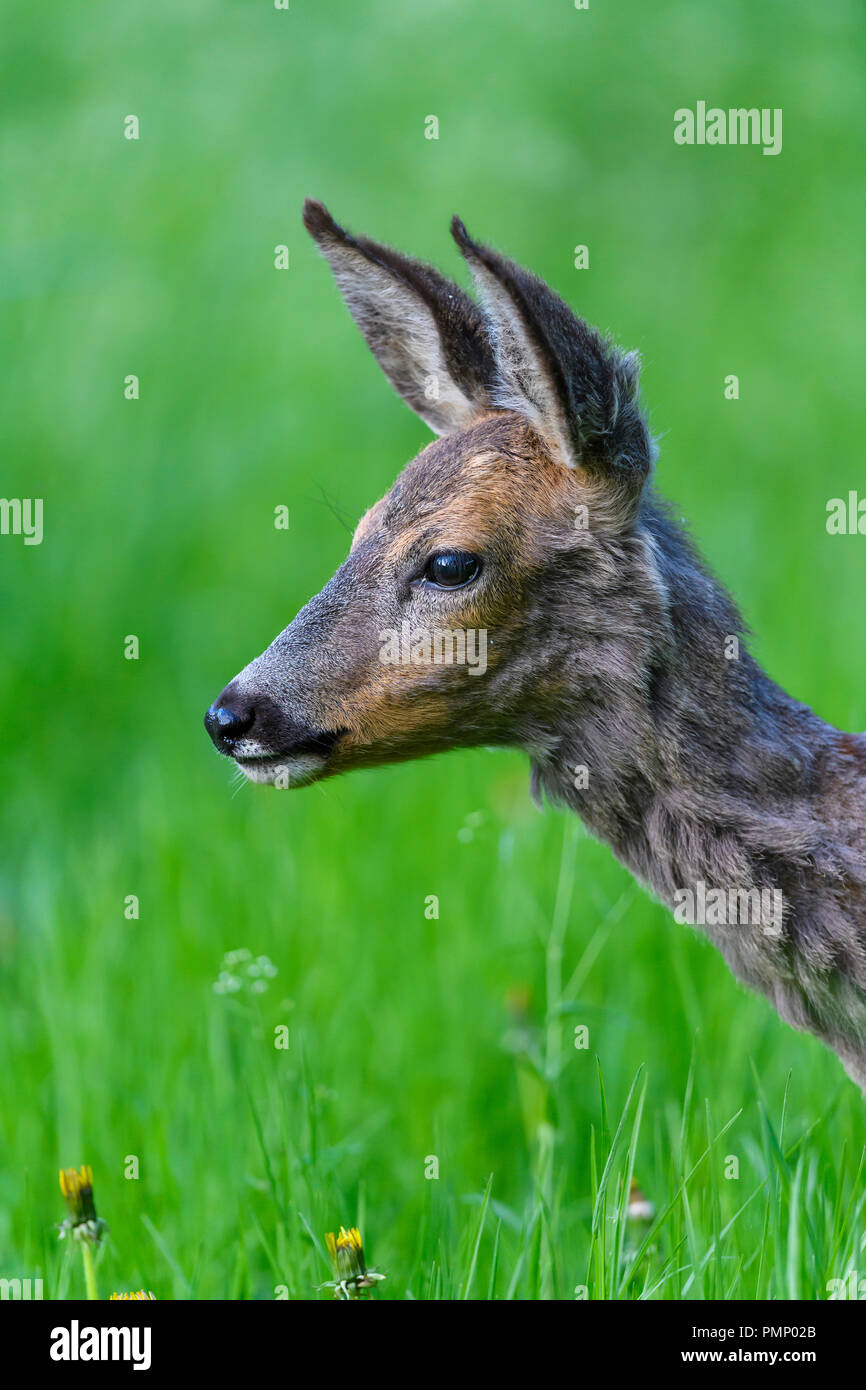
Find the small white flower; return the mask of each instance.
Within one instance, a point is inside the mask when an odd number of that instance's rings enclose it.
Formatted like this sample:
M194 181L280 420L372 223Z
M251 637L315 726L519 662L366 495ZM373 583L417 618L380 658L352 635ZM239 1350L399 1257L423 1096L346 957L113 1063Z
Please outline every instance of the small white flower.
M222 970L217 980L213 985L214 992L219 994L234 993L241 989L242 983L240 979L232 975L227 970Z
M251 951L246 947L225 953L219 975L212 988L216 994L235 994L244 989L257 994L265 992L268 987L268 981L277 976L278 969L266 954L254 958Z

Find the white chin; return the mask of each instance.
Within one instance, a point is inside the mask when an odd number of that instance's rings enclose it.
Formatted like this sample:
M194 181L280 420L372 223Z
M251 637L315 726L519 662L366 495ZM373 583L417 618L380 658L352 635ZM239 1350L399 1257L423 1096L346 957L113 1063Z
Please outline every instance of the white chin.
M252 783L275 785L280 788L289 788L302 785L313 779L324 766L327 759L321 754L308 753L292 756L256 761L237 761L236 765Z

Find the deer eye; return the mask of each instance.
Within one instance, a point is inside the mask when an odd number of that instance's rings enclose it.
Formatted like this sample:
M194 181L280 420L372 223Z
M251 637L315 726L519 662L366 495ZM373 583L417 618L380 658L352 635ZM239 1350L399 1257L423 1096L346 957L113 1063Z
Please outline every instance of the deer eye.
M476 577L480 569L480 561L475 555L461 551L445 551L434 555L428 562L423 575L426 582L439 588L452 589L463 587Z

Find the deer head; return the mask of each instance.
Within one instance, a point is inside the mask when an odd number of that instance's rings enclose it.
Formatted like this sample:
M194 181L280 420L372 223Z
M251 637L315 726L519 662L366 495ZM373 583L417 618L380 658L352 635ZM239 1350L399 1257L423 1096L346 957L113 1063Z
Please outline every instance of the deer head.
M641 527L643 497L652 462L652 443L638 404L638 361L607 343L537 278L471 238L458 218L452 222L453 237L471 269L482 306L432 268L339 227L320 203L306 202L303 221L331 266L351 314L394 388L438 436L402 472L390 492L361 518L346 562L270 646L235 677L206 714L212 741L254 781L301 785L354 768L419 757L463 745L516 744L538 757L550 742L565 703L602 701L605 682L642 681L629 642L643 644L647 625L663 625L649 542Z

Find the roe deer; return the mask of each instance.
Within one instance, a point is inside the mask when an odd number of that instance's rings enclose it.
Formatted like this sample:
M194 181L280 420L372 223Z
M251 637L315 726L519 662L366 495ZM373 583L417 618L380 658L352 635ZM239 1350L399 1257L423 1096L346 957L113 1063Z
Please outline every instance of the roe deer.
M858 1083L866 1088L866 735L838 732L776 686L746 651L739 612L649 484L655 450L638 399L638 365L576 316L542 281L471 237L457 218L452 233L472 272L484 308L432 268L339 227L320 203L306 202L303 221L328 260L357 325L395 389L437 435L359 523L347 561L274 642L227 686L205 717L213 742L255 782L301 785L345 771L475 745L519 745L531 755L533 793L568 805L666 905L701 901L700 922L739 978L765 994L786 1021L825 1040ZM430 634L485 634L484 670L466 660L431 659Z

